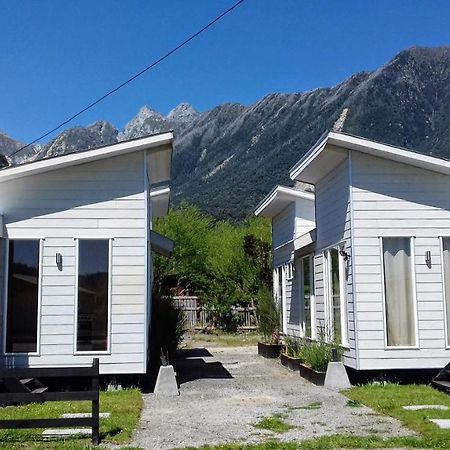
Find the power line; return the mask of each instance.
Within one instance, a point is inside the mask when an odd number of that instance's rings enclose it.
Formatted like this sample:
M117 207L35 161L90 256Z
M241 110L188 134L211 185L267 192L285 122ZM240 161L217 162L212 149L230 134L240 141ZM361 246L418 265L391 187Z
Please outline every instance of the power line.
M106 93L102 96L85 107L81 110L59 124L49 131L42 135L10 154L9 157L13 156L28 147L56 131L99 103L150 70L173 54L179 50L208 29L213 25L235 9L246 0L239 0L239 1L219 15L195 33L171 50L166 53L161 57L128 79Z

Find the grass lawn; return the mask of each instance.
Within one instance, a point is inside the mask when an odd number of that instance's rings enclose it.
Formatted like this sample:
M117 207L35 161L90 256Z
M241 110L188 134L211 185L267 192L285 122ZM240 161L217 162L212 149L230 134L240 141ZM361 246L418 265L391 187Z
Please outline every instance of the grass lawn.
M252 346L256 346L257 342L261 340L261 337L259 333L254 331L235 333L230 333L219 331L214 331L214 334L206 334L199 332L190 332L185 334L183 343L185 348L192 348L208 346L209 347L229 347Z
M429 386L423 385L397 385L393 384L379 385L371 384L353 388L344 392L349 399L347 406L356 408L362 405L368 406L378 412L398 419L408 428L416 432L416 436L388 438L384 439L378 436L368 436L362 437L346 435L335 435L316 438L298 442L281 442L277 440L272 440L257 444L230 444L199 447L204 450L255 450L340 449L414 448L427 449L450 449L450 430L443 430L427 419L434 418L450 419L450 411L432 410L407 411L402 408L403 405L445 405L450 407L450 396L437 391Z
M142 397L139 389L126 389L121 391L107 392L100 392L100 412L111 412L111 417L100 420L100 430L102 442L121 444L129 441L139 419L142 406ZM42 440L41 435L42 429L34 429L14 430L0 430L0 449L51 449L78 450L90 448L90 439L84 438L72 438L67 440L47 441ZM91 402L48 402L44 404L34 404L15 407L11 406L0 408L0 419L39 418L58 418L64 413L91 412Z

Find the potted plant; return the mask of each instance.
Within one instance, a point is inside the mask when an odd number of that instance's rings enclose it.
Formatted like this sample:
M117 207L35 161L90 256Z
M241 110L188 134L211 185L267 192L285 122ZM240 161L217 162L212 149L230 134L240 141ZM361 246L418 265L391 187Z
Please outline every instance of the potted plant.
M279 311L270 292L267 288L261 288L258 297L257 314L258 316L259 330L262 336L262 342L258 342L258 354L268 358L278 358L282 349L282 345L280 339L279 329L280 321L280 316Z
M333 361L333 349L336 349L335 356L339 360L342 356L342 349L339 344L327 342L325 340L324 333L319 333L319 339L305 344L301 350L301 354L304 361L300 366L300 376L317 385L324 385L327 368L329 362Z
M280 355L280 361L282 365L294 371L300 371L300 365L303 361L301 354L301 350L302 348L300 339L289 337L285 338L285 346L284 350Z

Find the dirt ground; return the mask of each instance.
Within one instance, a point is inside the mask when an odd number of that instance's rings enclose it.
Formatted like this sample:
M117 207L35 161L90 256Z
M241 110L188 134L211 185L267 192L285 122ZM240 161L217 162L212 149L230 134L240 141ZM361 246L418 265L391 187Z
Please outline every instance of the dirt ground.
M291 372L275 360L269 360L258 356L256 346L236 347L215 347L211 345L202 347L200 342L196 341L197 348L187 348L181 352L181 357L176 363L177 376L180 387L180 396L163 398L150 394L144 394L144 409L132 445L143 448L160 450L231 442L254 443L276 438L282 441L302 440L324 435L341 434L395 436L413 434L394 419L379 415L369 408L348 406L346 396L311 384L300 377L298 373ZM261 418L282 413L285 422L295 426L289 431L282 434L253 427Z

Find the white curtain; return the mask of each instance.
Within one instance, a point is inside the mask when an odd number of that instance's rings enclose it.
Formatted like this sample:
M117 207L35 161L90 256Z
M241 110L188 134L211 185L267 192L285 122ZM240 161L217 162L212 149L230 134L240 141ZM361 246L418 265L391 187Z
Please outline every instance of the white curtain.
M446 319L447 327L447 345L450 345L450 238L443 238L443 257L444 271L445 293Z
M388 346L413 346L416 344L415 339L415 326L414 301L411 253L411 242L410 238L383 238L384 266L386 322L387 326L387 342Z

